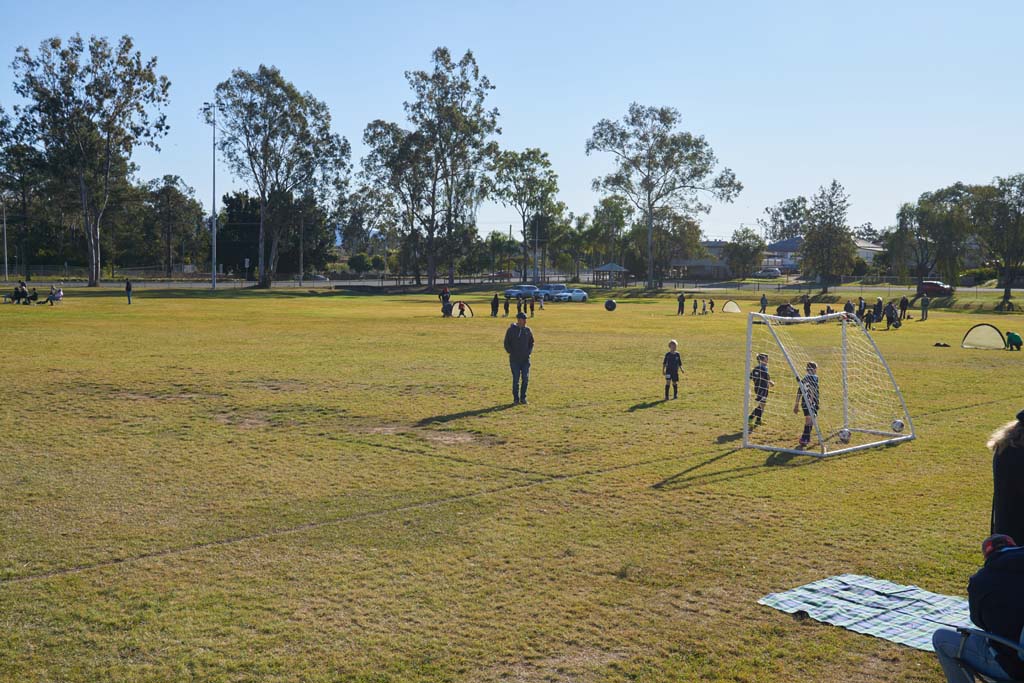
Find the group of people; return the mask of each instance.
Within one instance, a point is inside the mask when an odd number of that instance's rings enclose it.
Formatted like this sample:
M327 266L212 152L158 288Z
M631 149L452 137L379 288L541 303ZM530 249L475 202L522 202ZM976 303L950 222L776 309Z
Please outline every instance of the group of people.
M1015 418L994 433L987 444L993 454L993 495L990 534L982 543L983 565L969 580L967 589L971 620L983 630L1012 642L1024 644L1024 547L1018 546L1017 539L1024 539L1024 409ZM933 634L934 649L949 683L970 683L975 680L973 672L1001 680L1024 680L1024 662L1013 649L976 634L965 635L949 629L940 629Z
M531 319L535 314L535 310L538 305L542 311L544 308L544 299L535 295L531 296L526 296L520 295L515 297L517 310L517 318L520 313L525 315L528 309ZM498 317L499 306L501 305L498 294L496 292L491 301L491 317ZM503 304L504 313L503 317L508 317L510 313L510 304L512 297L506 295Z
M15 304L19 304L30 305L39 302L39 295L36 288L29 289L24 281L19 281L15 287L9 298ZM55 288L52 284L48 296L42 301L51 305L63 299L63 288Z
M700 299L700 314L704 315L709 313L713 315L715 308L715 304L714 299ZM685 315L685 292L681 292L677 298L677 315ZM695 296L692 300L692 315L698 315L698 302Z

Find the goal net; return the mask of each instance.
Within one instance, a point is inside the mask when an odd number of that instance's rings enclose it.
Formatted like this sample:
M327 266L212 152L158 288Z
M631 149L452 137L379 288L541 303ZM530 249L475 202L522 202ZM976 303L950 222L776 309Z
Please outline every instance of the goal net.
M744 447L825 456L915 439L913 424L898 386L888 366L871 337L855 316L840 313L808 318L792 318L752 313L748 317L746 371L744 377Z

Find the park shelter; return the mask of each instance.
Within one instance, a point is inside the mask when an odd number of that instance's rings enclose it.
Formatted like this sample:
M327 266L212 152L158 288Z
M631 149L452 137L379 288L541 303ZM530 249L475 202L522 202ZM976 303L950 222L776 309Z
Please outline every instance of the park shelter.
M609 263L593 269L595 285L610 287L615 285L624 286L628 284L629 271L624 267L615 263Z
M986 323L983 323L972 326L967 332L962 340L961 347L967 349L978 349L1001 350L1006 346L1005 339L1001 331L992 325Z

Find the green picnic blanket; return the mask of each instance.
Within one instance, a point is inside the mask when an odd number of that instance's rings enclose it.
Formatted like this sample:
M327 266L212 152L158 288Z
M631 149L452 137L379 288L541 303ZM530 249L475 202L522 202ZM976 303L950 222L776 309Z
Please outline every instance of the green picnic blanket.
M970 620L968 602L962 598L933 593L914 586L903 585L862 575L844 574L824 579L780 593L770 594L759 600L760 604L789 613L804 613L816 620L926 651L933 651L931 636L937 628L975 627Z

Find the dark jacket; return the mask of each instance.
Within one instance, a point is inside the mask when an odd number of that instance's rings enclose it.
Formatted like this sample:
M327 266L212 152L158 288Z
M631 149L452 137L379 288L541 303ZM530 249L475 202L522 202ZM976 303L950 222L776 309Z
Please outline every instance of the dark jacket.
M1021 641L1021 632L1024 627L1024 548L1013 547L994 552L989 557L982 568L969 579L968 594L971 620L984 630L1016 642ZM1024 678L1024 664L1012 650L996 645L997 661L1016 681Z
M511 360L521 362L528 360L534 347L534 338L532 332L529 327L520 327L516 324L512 324L506 332L504 340L504 348L509 355Z
M991 534L1009 534L1017 543L1024 543L1024 449L1006 446L993 457L993 494Z

